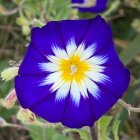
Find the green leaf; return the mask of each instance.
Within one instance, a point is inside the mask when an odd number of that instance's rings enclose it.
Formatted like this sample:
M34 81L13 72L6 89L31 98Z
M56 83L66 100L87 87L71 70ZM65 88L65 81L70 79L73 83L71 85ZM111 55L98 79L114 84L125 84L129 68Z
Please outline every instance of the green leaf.
M53 7L53 10L52 10L50 15L56 20L58 20L67 19L70 15L71 9L70 5L70 1L68 0L61 0L57 1L59 0L54 0L55 4L51 7Z
M115 119L114 123L113 124L113 128L112 133L113 131L114 140L119 140L118 131L119 126L120 122L119 120Z
M138 34L135 38L128 46L128 47L123 50L120 54L120 58L126 66L128 64L133 60L134 57L140 53L140 34Z
M5 9L1 4L0 7L0 14L5 15L7 14L7 9Z
M65 135L70 132L77 132L80 136L81 140L89 140L90 138L89 131L88 133L87 129L72 129L68 128L63 130L63 134Z
M99 121L98 119L97 125L98 129L98 139L101 140L109 140L108 135L109 135L108 126L110 123L112 119L112 116L106 116L102 117Z
M58 133L54 133L56 134L52 137L52 140L73 140L70 138L68 138Z
M17 24L23 26L28 26L30 23L31 22L24 17L25 16L21 16L17 18L16 21Z
M33 140L41 140L39 139L44 140L59 140L57 139L64 140L72 140L72 139L65 136L57 132L56 132L55 128L48 128L37 126L29 125L26 127L28 127L30 131L30 135Z
M22 31L23 35L29 35L30 31L30 27L25 25L26 26L22 26Z

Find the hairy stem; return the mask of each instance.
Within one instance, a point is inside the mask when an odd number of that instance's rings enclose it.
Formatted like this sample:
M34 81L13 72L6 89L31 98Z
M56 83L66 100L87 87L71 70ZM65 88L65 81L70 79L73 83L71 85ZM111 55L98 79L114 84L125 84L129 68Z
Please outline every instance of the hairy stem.
M140 113L140 108L136 108L131 106L133 105L128 104L124 101L120 99L119 98L118 103L121 105L130 112L133 112Z

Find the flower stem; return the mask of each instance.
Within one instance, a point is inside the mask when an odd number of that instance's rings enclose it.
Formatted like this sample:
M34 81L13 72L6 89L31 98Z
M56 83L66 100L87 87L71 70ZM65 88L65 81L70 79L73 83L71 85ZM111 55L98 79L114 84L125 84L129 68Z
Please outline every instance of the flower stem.
M128 104L124 101L120 99L119 98L118 103L124 107L124 108L128 110L129 114L131 112L140 113L140 108L131 107L133 106L129 104Z
M95 126L94 127L90 127L91 139L92 140L98 140L97 135L96 129Z

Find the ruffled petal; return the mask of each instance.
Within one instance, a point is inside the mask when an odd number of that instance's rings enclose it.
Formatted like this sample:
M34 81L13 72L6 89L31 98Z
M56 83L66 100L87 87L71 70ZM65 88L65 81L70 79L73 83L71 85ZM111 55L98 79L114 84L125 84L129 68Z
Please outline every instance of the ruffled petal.
M87 60L90 64L94 65L94 64L106 67L118 66L119 67L124 67L118 56L118 55L115 49L114 44L112 40L113 39L108 40L108 43L100 50L99 51L100 46L97 50L96 48L96 52L94 53L92 57L91 57Z
M38 75L32 76L28 76L22 75L24 76L17 76L15 79L15 87L17 95L19 101L22 106L22 107L26 108L30 108L28 107L35 105L37 103L42 101L43 99L48 97L49 95L53 94L55 94L50 92L50 87L52 86L48 85L40 85L42 81L45 77L45 75Z
M97 17L93 19L83 20L65 20L56 22L54 21L50 22L46 25L44 27L40 28L37 27L32 29L32 34L31 38L33 46L40 52L43 56L49 53L50 54L54 54L54 51L53 53L52 48L56 46L58 48L63 49L61 48L66 49L66 47L72 39L74 39L77 46L78 46L82 43L83 43L87 46L84 47L87 47L96 43L97 44L95 49L97 50L94 50L98 52L101 51L106 45L106 43L110 40L108 39L112 39L112 33L110 28L108 24L99 16L97 16Z
M75 40L76 45L79 46L83 41L83 39L85 35L88 30L90 25L93 21L93 19L89 20L71 20L67 21L69 20L60 21L59 24L59 28L61 32L61 35L63 39L63 41L65 44L65 46L67 46L71 40Z
M129 84L130 78L130 72L127 70L129 69L117 67L107 67L106 69L105 67L103 74L109 77L110 80L104 82L96 83L100 86L98 87L102 87L107 91L113 95L119 98L121 98L123 93L124 93L127 88Z
M61 34L59 30L59 22L51 21L53 22L46 23L48 24L42 27L43 28L36 27L32 29L31 36L31 42L35 48L37 50L44 56L46 56L48 54L54 54L53 50L51 49L55 46L59 47L61 50L64 46L64 44L62 39Z
M34 106L28 108L32 111L39 116L50 122L56 123L57 122L61 122L63 118L65 112L66 104L68 100L68 98L66 98L63 100L56 101L55 98L56 94L55 93L46 98Z
M94 50L95 51L94 54L99 53L103 50L106 49L107 45L110 40L112 40L112 32L110 26L106 23L104 19L99 16L98 16L92 21L91 22L91 23L86 34L85 35L83 39L83 41L86 47L93 45L95 42L96 44L96 46Z
M47 73L46 71L42 71L40 67L39 68L39 63L43 63L47 61L47 58L42 56L33 46L34 45L30 44L27 51L25 56L19 69L19 74L22 75L31 75Z
M79 105L80 106L76 106L70 96L68 102L67 100L66 108L64 114L64 116L62 122L63 125L73 128L80 128L84 126L91 126L89 127L93 126L94 121L93 112L92 114L92 109L91 109L92 107L90 101L90 99L88 98L86 99L82 97L81 98Z
M99 93L100 97L98 98L94 98L91 94L90 97L91 108L92 110L94 120L93 118L94 123L96 121L104 114L110 109L111 109L112 106L117 102L119 98L116 98L118 97L112 95L111 93L107 91L103 88L100 87L100 89Z

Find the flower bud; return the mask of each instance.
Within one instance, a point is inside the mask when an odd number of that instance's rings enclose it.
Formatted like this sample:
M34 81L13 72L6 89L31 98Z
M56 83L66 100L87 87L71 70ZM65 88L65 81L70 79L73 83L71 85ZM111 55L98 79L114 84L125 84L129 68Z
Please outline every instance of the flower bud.
M40 22L42 21L39 21L39 20L35 18L33 21L33 26L37 27L41 27L40 28L44 25Z
M8 109L13 107L17 99L16 92L14 88L12 91L11 89L11 91L4 100L3 102L3 106L7 108L8 108Z
M21 122L25 123L29 123L34 122L36 121L36 117L35 116L30 110L22 108L21 107L17 114L17 120L18 118Z
M140 20L139 19L136 19L132 22L131 26L138 32L140 32Z
M10 67L12 68L8 68L4 70L1 74L2 81L3 80L8 81L14 78L18 73L18 67Z

